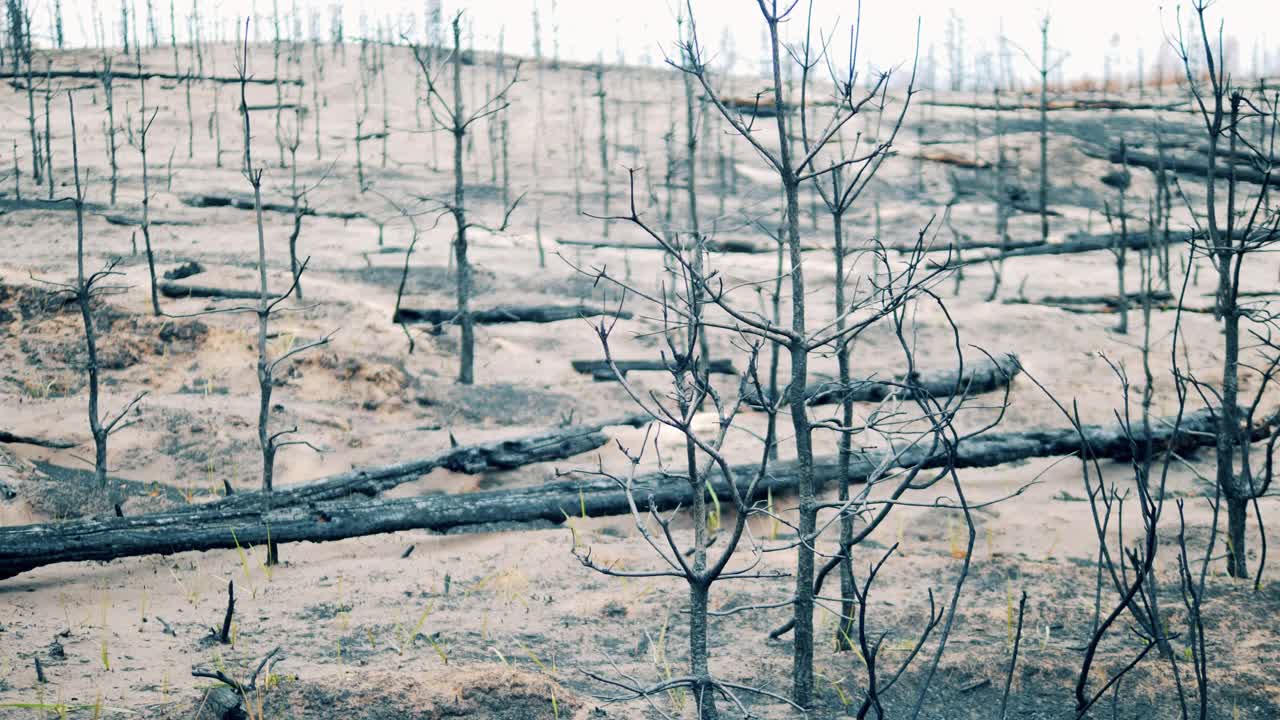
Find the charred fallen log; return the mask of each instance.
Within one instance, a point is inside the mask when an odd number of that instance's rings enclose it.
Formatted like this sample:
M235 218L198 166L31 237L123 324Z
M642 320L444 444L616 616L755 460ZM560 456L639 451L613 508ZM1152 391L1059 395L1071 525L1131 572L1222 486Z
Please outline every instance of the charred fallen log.
M846 397L855 402L880 402L893 395L907 400L917 396L943 397L965 394L979 394L1006 387L1022 369L1015 355L1004 354L990 358L985 355L975 362L966 362L962 373L954 368L928 373L917 372L914 377L897 377L890 379L869 378L852 380L847 386L828 378L813 383L807 387L807 404L811 406L839 403ZM762 407L763 403L753 391L744 396L744 402L753 407Z
M224 288L173 282L159 282L157 288L166 298L211 298L234 299L246 299L259 300L261 291L254 289ZM268 294L269 299L278 298L279 294Z
M76 447L77 443L68 441L54 440L22 435L0 430L0 444L24 444L53 449L67 449Z
M626 426L639 427L650 421L649 415L636 414L597 422L553 429L531 435L475 445L456 446L448 450L421 458L379 467L354 470L314 482L278 489L273 492L271 502L276 507L334 500L354 495L371 497L439 468L470 474L509 470L535 463L568 458L603 446L609 439L602 431L605 427ZM196 509L251 507L264 504L265 496L260 492L245 492L232 495Z
M578 373L591 375L596 381L613 381L617 379L607 360L572 360L571 365ZM667 364L660 360L616 360L614 364L619 372L625 377L630 371L667 371ZM733 375L738 373L729 359L713 359L707 365L707 372L714 374L722 374Z
M255 210L255 200L251 197L205 194L184 196L180 198L183 203L191 207L204 208L230 207L235 209L249 211ZM361 219L368 217L361 211L323 211L310 207L294 208L290 203L261 202L261 211L294 215L295 211L309 217L320 217L347 220Z
M53 563L98 560L235 547L268 542L317 542L412 529L445 530L488 523L563 522L567 517L616 515L630 512L630 497L617 480L595 474L531 487L452 495L441 494L405 499L314 503L267 509L260 503L245 507L217 504L189 511L0 528L0 580ZM889 462L889 466L958 467L989 467L1027 458L1063 455L1082 451L1081 437L1073 427L988 434L960 441L953 456L918 447L907 450ZM1217 418L1203 410L1183 417L1176 435L1169 419L1152 422L1151 438L1156 448L1183 451L1215 443ZM686 477L658 471L631 480L632 493L641 506L668 509L692 504L692 491ZM1134 449L1131 433L1117 426L1084 426L1081 431L1092 457L1128 460ZM773 462L757 487L757 498L789 492L795 484L794 462ZM863 482L887 460L880 450L856 453L849 471L850 481ZM825 487L833 483L841 471L835 457L815 461L815 482ZM733 470L739 488L760 471L756 465L741 464ZM724 498L733 492L725 478L715 474L707 479L715 493Z
M500 324L525 322L544 323L598 316L612 316L629 320L632 314L624 310L595 308L585 305L508 305L471 310L472 321L478 324ZM435 325L458 324L458 313L456 308L439 309L405 308L401 307L395 313L391 322L398 324L430 324Z
M713 252L750 254L768 252L772 253L773 249L751 240L741 239L708 238L705 242L706 249ZM585 240L557 238L556 242L561 245L589 247L594 248L611 248L633 250L663 250L667 249L659 242L633 242L610 240Z
M1180 110L1188 104L1184 101L1169 103L1133 102L1105 99L1068 99L1049 100L1045 106L1046 111L1091 110ZM1005 112L1022 110L1037 111L1041 108L1039 102L1025 102L993 103L961 101L923 100L921 104L930 106Z
M181 74L157 72L113 71L108 74L114 80L129 80L152 79L199 82L211 82L225 84L238 84L243 81L251 84L272 85L281 84L303 86L303 81L299 78L281 78L225 76L208 76L185 73ZM105 74L99 70L48 70L39 74L48 78L77 79L101 81ZM14 80L26 77L24 72L0 72L0 80Z
M1080 149L1087 156L1119 163L1155 170L1163 169L1168 172L1191 174L1202 176L1207 172L1208 166L1204 157L1186 157L1167 153L1162 159L1160 155L1127 149L1122 153L1119 147L1106 152L1084 146ZM1221 157L1214 167L1214 176L1225 179L1233 179L1258 185L1275 183L1279 179L1273 174L1260 169L1250 162L1231 162L1229 158Z
M1024 298L1014 298L1003 300L1004 304L1019 304L1042 305L1061 308L1100 306L1105 308L1116 309L1122 304L1119 297L1115 295L1103 295L1099 296L1046 296L1034 299ZM1167 304L1175 298L1171 293L1163 291L1154 291L1149 294L1148 298L1152 303L1160 305ZM1140 306L1144 300L1143 293L1130 293L1126 295L1127 306L1132 307Z
M1139 232L1122 237L1120 233L1075 236L1063 242L1053 243L1040 243L1025 247L1011 249L1002 253L990 254L979 257L966 257L960 260L952 260L951 265L968 265L998 261L1011 258L1048 255L1066 255L1124 248L1132 250L1138 250L1163 244L1163 238L1149 238L1147 234ZM1170 233L1168 240L1170 244L1189 241L1194 235L1186 232Z

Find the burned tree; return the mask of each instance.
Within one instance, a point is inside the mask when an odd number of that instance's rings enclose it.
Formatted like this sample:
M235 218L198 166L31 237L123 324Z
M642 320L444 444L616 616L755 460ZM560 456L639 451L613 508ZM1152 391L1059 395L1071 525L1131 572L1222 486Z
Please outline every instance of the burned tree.
M106 130L108 161L110 172L110 203L113 207L116 203L118 179L116 131L114 108L114 76L112 70L112 59L105 55L102 60L101 82L104 96L106 115Z
M157 316L162 315L158 297L157 279L151 233L150 210L150 188L148 160L148 135L154 121L158 114L158 110L152 110L148 113L146 90L146 80L142 72L141 51L135 42L139 80L140 103L138 115L138 124L136 132L130 124L128 130L129 141L138 149L141 163L142 184L141 219L140 227L143 235L150 283L150 297L153 313Z
M81 181L78 147L78 134L75 117L74 99L68 90L68 104L71 129L74 189L73 203L76 217L76 282L70 288L80 312L84 330L89 424L95 447L94 477L98 489L105 493L107 489L108 455L108 439L111 434L133 423L125 419L147 393L139 393L114 415L104 416L100 409L100 371L97 330L93 308L95 301L121 289L105 284L109 279L121 275L114 269L116 262L110 262L104 270L86 275L85 264L85 190Z
M1276 416L1257 417L1262 397L1280 366L1280 342L1275 341L1276 314L1242 297L1242 268L1260 254L1274 250L1280 240L1280 212L1265 205L1272 175L1275 141L1280 123L1276 99L1250 95L1247 88L1233 85L1220 37L1217 52L1205 16L1209 1L1196 0L1193 4L1196 39L1189 39L1180 31L1176 45L1193 102L1205 132L1204 207L1191 213L1196 225L1191 252L1208 257L1217 273L1214 313L1223 328L1222 377L1219 387L1196 381L1218 411L1216 454L1216 482L1226 504L1228 524L1227 543L1229 575L1242 579L1248 577L1246 524L1250 505L1268 491L1272 478L1272 454L1280 428ZM1251 115L1269 120L1268 147L1259 147L1245 135L1244 120ZM1241 153L1256 160L1256 167L1262 168L1260 187L1252 194L1241 185ZM1274 427L1259 468L1255 466L1251 441L1258 430ZM1239 406L1243 374L1259 384L1253 401L1243 409ZM1242 356L1242 328L1258 342L1260 361ZM1203 52L1204 78L1193 69L1192 48L1198 44ZM1220 195L1225 177L1225 199Z
M249 60L248 41L248 24L246 23L244 44L237 60L237 71L240 78L240 113L242 118L244 147L242 172L253 189L255 218L257 235L259 292L257 309L257 375L260 390L257 435L262 457L262 486L270 504L276 457L279 449L293 445L301 445L316 449L308 441L296 439L284 439L297 433L298 427L275 431L271 427L272 396L277 368L299 354L328 343L332 333L317 340L293 346L276 356L272 355L268 344L270 319L275 309L295 292L305 262L294 270L293 281L288 292L273 299L268 289L267 255L262 204L262 170L253 165L250 113L246 92ZM268 544L267 564L276 564L279 560L277 544L273 541Z
M455 263L457 318L461 337L458 382L471 385L474 381L474 359L475 351L474 324L470 302L472 291L472 269L468 254L467 230L472 227L485 228L469 219L466 203L466 186L463 159L470 126L477 121L506 110L510 106L506 91L518 81L519 67L517 63L508 84L472 112L465 110L462 79L463 53L461 42L461 12L452 19L453 51L444 61L452 70L452 98L446 98L441 78L443 67L434 67L429 47L413 46L413 55L426 82L429 108L434 123L452 135L454 142L453 163L454 187L452 199L436 202L453 217L455 232L452 245L452 258ZM495 231L505 230L511 213L519 202L519 198L504 209L503 222Z
M888 153L889 143L883 140L859 159L838 159L822 165L844 126L881 96L884 79L863 91L854 81L856 65L851 57L847 72L836 78L829 116L811 132L809 115L817 105L808 95L807 83L801 83L799 102L791 102L783 78L786 65L780 28L792 11L768 0L758 2L767 32L770 61L772 107L767 109L777 129L776 144L753 131L753 124L764 111L752 111L750 116L729 107L715 86L688 3L689 31L680 43L678 59L667 62L695 79L711 105L779 179L784 199L782 243L788 261L783 272L791 287L791 323L780 325L761 313L739 307L731 292L722 287L714 270L698 267L684 244L652 228L640 216L636 206L635 174L632 170L630 214L607 217L633 225L661 247L684 281L685 296L693 298L698 290L724 319L705 319L691 307L679 308L661 295L631 286L600 268L590 273L619 285L631 296L662 305L665 313L675 313L691 344L699 332L720 331L784 349L791 363L786 396L765 404L762 409L773 414L785 404L791 419L796 458L791 464L798 493L798 521L792 524L797 539L783 547L798 554L793 594L777 606L792 608L793 620L787 629L795 628L791 702L803 708L812 705L814 694L815 543L844 512L866 513L865 496L828 505L818 503L812 435L819 428L848 433L863 430L812 419L807 402L809 354L841 346L881 321L892 324L913 378L914 364L907 309L916 300L940 303L928 288L946 271L924 271L925 230L921 231L911 260L892 267L883 251L875 253L876 289L850 302L841 316L848 322L840 328L834 320L810 326L799 223L799 191L807 183L825 181L832 170L865 164L864 172L877 166L876 156ZM959 441L948 420L963 402L963 391L944 402L922 393L908 392L896 402L911 398L929 429L908 444L922 443L935 448L954 448ZM943 651L968 566L967 561L956 584L943 635L917 703L921 702ZM917 468L897 493L922 483L931 486L946 479L953 482L965 508L958 480L944 471L926 478L919 477ZM695 365L695 350L670 349L673 362ZM825 50L802 56L797 50L791 55L802 68L811 60L822 60ZM820 507L834 509L837 516L818 525ZM894 432L873 422L873 433ZM890 506L878 510L880 521ZM970 543L975 533L969 520ZM692 682L708 684L695 676Z

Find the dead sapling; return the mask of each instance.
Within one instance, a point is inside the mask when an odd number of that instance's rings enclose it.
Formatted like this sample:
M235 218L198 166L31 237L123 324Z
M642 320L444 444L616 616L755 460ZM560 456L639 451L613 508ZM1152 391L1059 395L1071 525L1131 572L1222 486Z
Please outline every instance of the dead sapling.
M262 204L262 170L253 165L250 113L247 101L248 53L248 25L246 21L244 42L236 60L236 69L240 82L240 112L243 123L243 173L253 189L258 251L259 298L255 313L258 319L257 348L257 374L259 386L258 440L262 455L262 486L266 496L267 510L271 507L275 462L278 451L286 446L301 445L320 452L311 442L298 439L284 439L299 432L297 426L281 430L271 428L272 396L276 381L276 370L284 363L304 352L329 343L332 332L316 340L292 346L278 354L273 354L269 346L269 325L271 316L281 304L295 293L298 280L305 269L306 260L300 264L288 291L273 299L268 290L267 254ZM278 549L273 541L268 543L267 564L273 565L279 562Z
M670 577L683 579L688 589L689 674L646 685L626 675L622 681L588 670L586 675L625 692L615 700L645 700L655 707L653 697L686 688L694 699L699 720L712 720L720 716L718 704L721 697L745 712L741 695L752 694L791 705L789 700L766 689L733 682L710 673L710 619L761 609L757 605L710 610L711 593L716 582L729 579L746 580L775 575L758 569L763 551L747 530L747 522L760 509L751 502L769 466L766 452L757 471L738 475L721 449L742 405L741 397L730 404L708 381L697 365L698 335L704 328L701 305L692 292L693 264L684 261L680 275L684 285L674 304L659 299L662 320L663 362L671 380L671 392L665 396L636 389L614 359L610 339L618 320L602 321L595 328L607 365L633 402L653 419L638 450L621 449L628 461L629 471L622 475L607 473L602 465L595 471L576 471L571 475L611 479L626 493L635 529L662 562L654 570L625 571L594 560L590 549L574 541L573 555L587 568L611 577ZM651 441L657 454L658 435L665 430L675 432L684 448L677 469L662 467L663 472L684 476L693 502L687 513L693 528L691 548L677 540L672 524L683 513L680 508L663 515L650 500L648 507L632 490L636 472ZM715 408L718 422L715 430L705 435L694 429L694 417L705 403ZM762 340L748 339L748 370L741 383L758 385L754 363ZM731 503L733 518L731 527L721 526L722 504ZM733 557L745 542L749 555L743 559Z
M1215 480L1227 507L1227 571L1233 578L1249 578L1246 525L1251 503L1258 518L1257 499L1268 490L1273 475L1270 449L1257 468L1252 442L1259 434L1275 436L1271 426L1279 425L1275 412L1261 413L1260 404L1264 389L1271 387L1277 361L1275 335L1280 326L1275 313L1262 304L1242 298L1243 267L1252 266L1280 246L1280 211L1266 203L1272 184L1274 150L1280 119L1275 98L1250 96L1248 87L1234 85L1221 37L1212 40L1206 15L1210 2L1195 0L1191 6L1195 15L1191 27L1200 37L1188 40L1181 26L1174 46L1183 67L1194 110L1203 124L1205 165L1203 206L1193 206L1176 179L1175 184L1195 225L1192 244L1192 264L1197 253L1209 259L1216 273L1214 316L1222 325L1221 380L1212 385L1196 380L1218 413ZM1251 116L1266 118L1271 129L1267 134L1270 148L1256 146L1244 133L1245 119ZM1265 169L1255 191L1240 180L1241 157L1251 158L1254 167ZM1257 382L1258 387L1252 404L1240 407L1241 384ZM1201 45L1203 70L1193 63L1188 43ZM1254 348L1242 342L1242 330L1259 341Z
M1114 215L1108 202L1104 207L1105 216L1116 240L1111 249L1115 262L1117 274L1117 297L1118 323L1114 331L1120 334L1127 334L1129 329L1129 297L1126 291L1125 277L1129 244L1129 228L1126 204L1127 192L1132 180L1127 161L1127 145L1122 137L1120 144L1120 150L1122 161L1120 170L1105 175L1101 180L1103 184L1115 188L1117 195L1116 211ZM1118 235L1115 227L1117 220L1119 227Z
M475 335L471 304L473 290L472 267L468 254L468 229L475 228L498 232L505 232L511 215L522 199L523 194L505 207L501 224L495 229L470 220L466 204L466 184L463 161L469 130L473 123L506 110L510 104L507 92L518 81L520 65L516 64L509 82L474 111L468 112L465 107L462 76L463 54L461 43L461 12L452 19L453 51L437 66L433 66L431 54L425 46L412 45L413 55L425 80L429 111L436 126L441 127L454 138L453 162L454 186L451 199L434 199L435 204L452 216L455 229L451 257L455 264L455 280L458 324L460 328L460 335L458 383L469 384L474 382ZM445 64L452 69L452 98L447 98L441 82Z
M771 113L777 140L767 145L753 127L760 113L746 114L726 105L706 63L690 5L685 3L689 26L678 60L668 59L668 64L695 77L704 95L740 140L750 144L756 155L778 179L782 191L785 223L783 234L791 292L790 325L781 327L739 307L719 289L709 295L709 302L730 315L737 333L746 329L785 349L791 364L786 396L795 447L799 521L797 525L795 592L792 602L794 622L792 701L803 708L812 706L814 694L814 609L815 552L812 542L816 539L818 502L813 467L813 423L806 404L809 354L831 347L889 315L911 292L893 292L894 301L876 307L869 318L836 330L834 321L810 327L800 224L800 190L805 184L824 177L832 167L818 164L824 151L863 106L879 98L879 87L868 90L847 82L836 85L827 118L808 131L809 116L816 106L802 83L798 103L789 101L783 75L804 62L789 62L779 30L799 3L784 4L773 0L757 0L767 38L767 52L772 83L764 93L772 97ZM930 273L905 275L913 282L931 282ZM619 217L637 224L633 197L633 215ZM853 76L856 65L841 75ZM650 231L655 240L664 240Z
M100 492L106 493L108 489L108 440L110 435L138 422L137 418L128 418L147 393L142 390L113 415L103 415L100 410L100 373L98 324L94 317L94 307L105 296L122 293L126 288L107 284L109 279L123 275L115 269L118 260L109 261L103 270L86 275L85 243L86 239L84 218L86 191L80 172L78 146L78 138L73 95L68 90L68 103L71 131L74 187L75 195L70 199L74 206L76 218L76 280L74 284L51 283L72 296L80 310L85 339L85 367L87 380L89 424L95 447L94 473L96 486Z
M838 373L836 380L840 388L851 388L850 361L850 336L846 335L851 307L858 299L852 298L848 282L852 269L848 267L852 252L846 238L845 217L877 174L904 123L915 89L916 78L913 71L897 116L886 137L877 129L877 145L867 148L855 141L850 156L842 143L835 143L826 176L814 178L812 184L831 219L835 275L835 328L842 338L834 344ZM838 652L852 649L849 630L857 600L850 552L855 518L847 513L841 519L839 534L842 559L840 565L842 630L836 633L835 645ZM882 72L870 80L871 90L863 104L852 107L855 114L874 112L878 129L882 124L891 74ZM850 498L849 472L853 458L853 432L840 432L838 438L840 477L837 491L841 502ZM808 42L793 53L793 59L800 65L802 90L806 95L812 71L822 59L823 53ZM861 22L860 13L853 30L853 43L849 49L845 77L837 76L832 63L832 81L836 86L858 83L856 61ZM854 401L848 392L843 392L840 404L840 428L854 427ZM808 122L801 115L801 134L808 143ZM775 287L773 304L776 318L780 288Z
M108 162L110 170L110 206L116 206L118 178L116 130L114 111L114 75L112 71L112 59L105 55L102 59L102 69L100 75L103 91L106 114L106 124L105 133L107 141Z
M158 114L158 109L147 109L146 78L142 71L141 54L139 49L136 62L139 78L140 103L136 130L131 121L126 124L128 142L138 150L141 161L142 190L141 209L141 228L148 267L150 286L150 298L153 314L158 317L162 314L159 299L157 275L151 235L150 208L151 194L148 155L148 136L152 125Z

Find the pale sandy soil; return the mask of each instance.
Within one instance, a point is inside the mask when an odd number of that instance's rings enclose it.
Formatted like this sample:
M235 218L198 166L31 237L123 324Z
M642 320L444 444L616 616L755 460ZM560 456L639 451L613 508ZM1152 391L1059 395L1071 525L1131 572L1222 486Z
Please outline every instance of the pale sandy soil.
M112 713L189 718L208 684L189 676L192 664L243 665L277 644L286 655L269 717L400 716L396 708L453 702L464 687L532 687L530 702L507 716L487 705L456 707L481 717L589 713L609 691L579 669L655 682L682 669L686 639L681 589L674 581L600 578L573 559L573 538L619 568L644 569L655 561L627 518L578 519L566 528L449 536L412 532L282 548L285 565L268 571L257 548L52 566L0 582L0 717L52 717L61 703L73 717L93 717L98 703ZM599 341L586 321L479 327L476 387L454 385L456 334L419 335L414 354L390 318L410 229L386 199L447 193L447 138L417 131L411 61L401 50L388 54L391 135L385 166L377 139L362 148L372 191L361 194L355 182L352 103L357 49L344 58L326 51L321 126L323 157L316 158L310 117L298 157L317 210L361 210L375 221L306 218L302 235L306 299L276 321L277 350L336 331L332 344L297 361L276 394L276 423L297 426L323 453L290 447L278 460L277 483L299 483L354 467L389 463L468 443L634 410L620 387L574 373L568 359L600 357ZM1076 460L1047 458L959 473L971 502L1000 498L1037 479L1019 498L979 511L972 569L926 716L992 717L1008 660L1010 609L1023 589L1029 594L1024 652L1011 703L1018 717L1069 717L1080 648L1092 623L1096 540ZM112 474L130 483L129 513L210 497L225 479L246 490L259 482L252 317L223 314L176 322L188 338L160 340L165 321L148 316L146 260L130 252L133 230L92 215L87 226L90 267L119 256L128 291L108 300L116 319L102 343L121 368L106 371L109 408L147 389L135 426L111 438ZM615 299L571 267L603 267L651 288L663 273L655 251L579 248L554 241L599 237L601 224L574 211L571 128L585 122L584 209L599 214L602 202L593 78L577 69L526 69L513 92L511 173L514 192L530 191L506 234L474 233L480 304ZM32 278L64 282L74 270L74 216L66 209L25 209L4 214L0 254L0 308L14 315L0 326L0 428L85 441L71 451L0 447L0 478L20 491L0 505L0 525L42 522L80 514L68 477L34 472L31 462L83 470L89 457L77 314L46 310L47 289ZM162 108L152 131L153 218L188 222L153 229L160 270L195 258L208 268L200 284L253 287L257 245L251 212L184 206L185 194L246 194L231 85L218 91L223 157L219 168L208 130L213 89L194 86L195 157L187 157L187 120L182 87L154 81L147 96ZM1108 422L1122 405L1119 384L1100 355L1124 366L1140 386L1139 314L1128 337L1111 332L1116 317L985 301L991 270L973 265L956 294L949 277L938 286L971 359L980 349L1017 353L1027 370L1064 400L1076 400L1086 422ZM1280 717L1279 588L1269 581L1256 594L1214 564L1209 577L1214 718ZM948 599L963 553L963 523L956 513L903 507L868 546L859 571L887 546L901 543L873 590L873 629L887 632L884 663L900 660L927 608L927 591ZM925 163L926 193L915 193L917 138L956 140L956 153L972 153L970 112L918 107L896 145L900 151L848 221L857 242L874 234L876 204L885 242L907 243L950 199L949 171L961 186L977 186L969 171ZM646 167L662 202L663 143L683 90L669 75L618 70L608 75L614 142L611 213L623 210L626 165ZM1075 138L1147 133L1153 114L1058 113L1052 148L1063 218L1054 218L1054 240L1087 228L1106 230L1097 210L1112 193L1096 179L1114 168L1074 152ZM714 671L732 680L786 693L791 647L765 636L787 613L777 608L713 621ZM736 143L708 132L701 175L703 228L768 243L743 221L776 207L777 190L741 141L729 160L739 168L738 190L719 207L713 152ZM1001 297L1112 293L1116 283L1110 255L1010 260ZM480 477L437 471L392 493L458 492L543 482L563 468L626 465L615 447L579 457ZM411 303L448 306L453 283L447 265L450 223L427 215L410 277ZM820 717L836 714L861 685L862 665L853 655L832 653L833 615L820 613ZM91 202L108 202L101 90L75 90ZM1120 716L1170 717L1168 665L1152 660L1124 682ZM829 219L805 217L811 311L816 319L832 313ZM1014 382L1002 430L1064 425L1053 405L1024 377ZM1219 335L1211 315L1184 316L1185 362L1209 382L1217 377ZM474 212L486 223L500 220L485 122L479 122L467 169L476 183ZM612 340L619 357L657 357L655 309L636 303ZM939 309L920 306L914 334L923 368L953 362L952 338ZM289 174L278 167L272 113L257 113L253 137L269 200L285 202ZM901 357L890 332L877 330L859 340L853 361L859 374L896 372ZM1174 409L1168 370L1172 312L1153 317L1156 414ZM791 585L785 579L718 586L713 606L777 602ZM957 230L988 239L994 222L991 201L983 194L961 197L951 210ZM55 195L70 195L69 137L65 97L53 100ZM141 196L139 154L120 137L119 212L135 213ZM1201 497L1213 460L1206 452L1172 469L1171 497ZM728 282L771 277L774 257L730 254L712 261ZM288 217L267 215L272 286L286 285ZM1022 158L1020 184L1033 190L1035 126L1026 114L1009 122ZM1104 644L1094 686L1141 648L1122 628ZM1171 625L1181 628L1173 546L1164 545L1158 568ZM239 593L233 646L209 643L210 628L221 621L228 579ZM26 98L10 94L0 128L24 147ZM1203 501L1188 499L1186 514L1193 549L1203 548L1210 516ZM1273 288L1278 264L1266 255L1245 279L1251 289ZM758 439L735 431L726 445L734 458L757 458ZM601 706L602 717L656 717L644 703ZM745 364L731 336L712 337L713 354ZM1039 218L1022 214L1011 223L1014 239L1035 238ZM493 83L493 66L467 68L469 93ZM137 108L137 87L116 87L117 116ZM910 674L888 702L901 713L920 677ZM1211 282L1207 266L1187 296L1207 306ZM664 713L689 712L688 700L663 695L654 701ZM167 311L188 314L220 303L168 300ZM536 133L537 78L545 87L545 131ZM1108 479L1132 490L1127 466L1107 463ZM793 554L771 553L762 568L786 573ZM752 529L765 543L787 539L762 519ZM1135 171L1134 197L1151 192L1150 173ZM640 241L640 231L617 222L610 237ZM639 387L662 390L660 374L636 373ZM538 215L547 256L540 268L533 229ZM250 104L274 102L272 88L251 88ZM380 91L375 85L369 126L381 126ZM258 48L254 70L270 74L269 49ZM989 407L960 418L969 427L993 416ZM747 413L740 424L759 433L764 416ZM67 56L57 65L95 66L88 56ZM39 656L50 683L35 683L33 658ZM643 433L627 430L616 437L634 449ZM761 705L766 717L790 717L784 706ZM834 372L834 359L815 358L814 372ZM216 69L231 73L230 50L221 49ZM819 452L833 452L834 436L818 433ZM45 196L30 184L26 163L23 196ZM674 204L677 230L685 213L680 191ZM936 490L910 499L924 503L951 492ZM680 448L666 436L661 453L671 458ZM166 53L156 53L147 64L168 69ZM727 394L736 392L736 378L718 378ZM1267 497L1261 512L1274 517L1278 503ZM1138 527L1131 503L1124 526ZM661 203L645 214L660 223Z

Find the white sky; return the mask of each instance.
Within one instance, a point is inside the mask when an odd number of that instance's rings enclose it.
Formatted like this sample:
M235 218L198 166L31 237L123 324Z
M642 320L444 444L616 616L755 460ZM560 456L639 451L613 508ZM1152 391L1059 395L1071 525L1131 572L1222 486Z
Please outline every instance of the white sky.
M1140 0L864 0L862 14L861 69L910 63L917 17L922 20L922 67L932 43L939 67L939 83L946 81L945 44L953 7L964 22L967 66L977 57L995 53L1001 29L1009 41L1038 55L1038 22L1046 10L1052 13L1051 44L1068 55L1061 70L1066 78L1101 77L1108 53L1113 57L1112 66L1132 73L1141 47L1150 72L1167 33L1175 32L1177 4ZM445 18L462 9L474 28L476 47L493 48L502 29L508 52L532 55L534 4L541 18L544 55L552 55L557 25L561 58L617 60L620 53L630 62L655 61L676 36L675 7L681 0L491 0L435 0L442 4ZM1280 68L1280 0L1215 0L1209 11L1212 22L1224 22L1227 37L1235 39L1232 69L1250 74L1260 59L1273 73ZM704 46L722 59L735 54L739 73L759 69L763 26L755 0L692 0ZM303 32L309 32L311 15L318 14L326 33L332 6L342 6L349 38L360 34L362 14L371 33L384 21L421 38L426 10L433 0L368 0L344 3L327 0L277 0L282 14L297 8ZM95 10L101 8L108 38L117 39L121 0L63 0L64 29L69 44L93 44ZM255 12L262 17L261 40L271 37L272 0L204 0L199 4L207 38L215 25L226 36L234 19ZM814 26L844 38L857 11L856 0L814 0ZM37 36L48 37L53 0L32 0ZM169 38L169 0L152 0L163 43ZM185 24L193 0L175 0L181 38L187 35ZM789 31L794 36L802 31L807 0L801 0ZM1017 50L1011 50L1015 72L1029 73L1030 65ZM126 0L145 22L148 0Z

